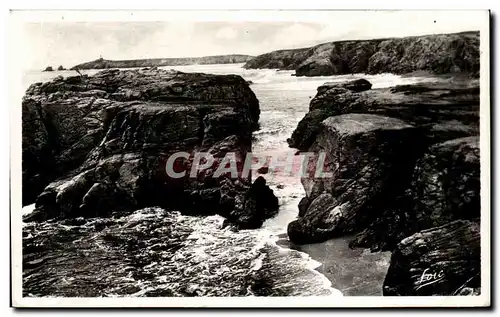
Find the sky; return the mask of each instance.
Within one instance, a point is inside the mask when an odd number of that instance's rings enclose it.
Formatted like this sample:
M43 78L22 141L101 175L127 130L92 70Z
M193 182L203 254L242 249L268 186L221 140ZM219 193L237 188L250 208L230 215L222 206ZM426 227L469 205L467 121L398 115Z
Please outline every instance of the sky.
M449 13L418 14L398 11L388 12L359 11L354 12L332 11L302 14L296 12L292 15L276 15L275 21L269 14L265 21L257 19L252 15L247 22L244 15L223 21L218 21L166 19L168 21L92 21L50 20L41 22L33 21L23 22L21 27L26 61L24 65L26 69L42 69L49 65L55 67L62 65L68 69L77 64L102 57L106 59L123 59L177 57L192 57L223 54L241 54L256 55L279 49L306 47L334 40L348 40L393 37L478 30L484 21L465 11Z

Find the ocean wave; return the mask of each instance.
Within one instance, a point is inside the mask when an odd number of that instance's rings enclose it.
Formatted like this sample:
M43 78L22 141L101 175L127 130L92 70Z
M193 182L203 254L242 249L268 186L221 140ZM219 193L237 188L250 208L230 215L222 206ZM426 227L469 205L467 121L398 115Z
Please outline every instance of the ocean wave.
M167 296L261 296L263 276L267 276L267 283L275 286L265 291L269 296L301 295L323 295L333 293L319 278L319 273L312 273L315 263L296 251L285 251L274 244L275 237L267 229L233 231L230 227L222 228L224 218L216 215L205 217L184 216L177 212L169 212L159 208L145 208L122 217L65 220L40 223L28 223L23 232L23 243L25 247L24 262L25 267L24 284L25 296L96 296L113 297L134 296L138 297Z
M165 296L342 296L340 291L333 288L329 280L316 270L321 264L302 252L277 245L281 234L286 233L287 224L297 216L297 203L304 195L300 179L286 177L269 173L265 177L279 199L281 207L277 216L266 221L261 229L234 231L229 228L222 228L223 218L219 216L195 217L157 208L145 208L126 215L105 218L57 220L40 223L24 223L23 228L23 296L85 296L90 297ZM289 150L286 141L308 109L309 100L315 95L317 87L328 81L342 81L365 77L377 88L431 80L423 77L403 77L391 74L368 75L364 74L316 77L291 77L292 71L262 70L244 70L241 65L224 65L201 65L169 68L190 71L225 74L238 74L256 84L251 86L260 102L262 111L260 120L261 130L254 132L253 152L267 155L284 154ZM22 214L32 212L34 205L23 208Z
M264 84L271 83L275 78L277 74L277 71L273 69L263 69L261 70L246 70L242 71L240 75L247 80L251 81L255 84Z
M341 292L333 287L330 281L322 274L315 269L322 265L305 253L279 246L276 242L279 240L279 236L272 236L266 243L261 250L265 255L260 257L256 260L259 270L255 273L253 277L255 281L251 289L252 293L257 296L327 296L336 297L343 296Z

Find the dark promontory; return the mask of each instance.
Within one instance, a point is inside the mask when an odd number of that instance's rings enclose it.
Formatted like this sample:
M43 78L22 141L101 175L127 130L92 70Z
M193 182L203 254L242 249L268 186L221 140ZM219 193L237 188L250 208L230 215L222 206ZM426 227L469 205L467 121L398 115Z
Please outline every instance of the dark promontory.
M23 205L36 201L36 209L30 216L30 220L44 221L48 219L107 216L114 212L128 212L145 207L158 206L168 210L179 210L191 214L220 214L241 228L256 228L278 208L278 201L263 179L257 179L253 185L248 178L236 178L226 174L215 178L214 171L227 152L234 152L240 164L251 149L251 132L256 128L260 113L258 100L244 79L235 75L215 75L169 71L151 68L124 71L114 70L102 71L93 76L58 77L49 82L32 84L23 100ZM175 166L188 170L184 178L173 178L166 173L166 163L171 154L181 152L209 152L216 158L213 167L190 176L191 157Z
M464 32L462 33L430 35L382 39L341 41L325 43L309 48L280 50L260 55L247 62L244 67L250 69L265 68L287 70L295 70L297 76L322 76L359 73L375 74L380 73L391 73L400 74L418 71L426 71L437 74L452 73L467 73L477 76L479 72L479 32Z
M314 243L345 235L356 235L350 247L369 248L373 251L392 250L393 254L383 290L385 295L455 295L462 292L476 294L480 291L480 243L479 232L480 214L479 83L477 79L437 78L435 82L373 89L368 81L363 79L345 83L328 83L319 87L317 95L311 100L309 113L301 120L289 141L291 146L306 152L326 152L325 170L334 174L329 178L306 177L301 180L307 194L299 205L299 217L288 225L289 239L297 244ZM309 175L314 175L317 162L311 161L308 167Z
M191 65L197 64L201 65L206 64L221 64L244 63L252 59L254 56L234 54L232 55L222 55L199 57L173 58L156 58L146 59L124 60L107 60L102 58L73 66L71 69L97 69L120 68L154 67L168 66Z

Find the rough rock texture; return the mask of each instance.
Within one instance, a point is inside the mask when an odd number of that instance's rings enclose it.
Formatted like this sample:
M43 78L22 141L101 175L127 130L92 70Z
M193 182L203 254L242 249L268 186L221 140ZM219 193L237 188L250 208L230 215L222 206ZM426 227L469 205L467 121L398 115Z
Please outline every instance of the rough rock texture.
M310 110L300 122L289 140L290 146L305 152L315 139L320 122L329 117L349 113L369 113L398 118L422 128L426 137L432 143L466 136L477 135L479 131L479 82L475 80L455 79L440 79L436 82L410 85L403 85L381 89L370 89L371 85L361 83L356 81L343 83L327 83L319 87L316 96L311 100Z
M481 285L480 276L480 228L477 222L458 220L448 224L419 232L401 241L392 255L391 264L384 282L383 295L393 296L400 295L412 296L421 295L441 295L445 296L456 295L479 294Z
M49 138L49 134L44 123L44 114L39 103L32 100L24 100L22 104L22 192L23 206L33 202L37 195L50 180L47 174L47 170L53 168L54 163L52 157L52 149Z
M479 91L476 80L454 80L446 79L434 83L400 86L384 89L371 90L371 84L365 80L342 83L328 83L319 87L317 95L311 100L310 111L299 124L289 141L291 146L307 152L326 153L325 170L334 172L332 178L320 178L314 175L318 158L311 161L308 167L309 175L302 180L308 198L300 204L299 219L289 224L288 233L293 242L302 243L325 240L336 235L355 232L359 233L351 245L381 249L391 249L403 238L418 231L459 219L471 219L479 216L479 152L477 135L479 127Z
M311 48L303 48L305 49L285 50L281 50L275 51L268 53L263 54L253 58L247 62L243 67L249 69L257 69L266 68L271 69L292 70L296 69L311 53Z
M454 139L431 146L417 162L413 172L411 184L402 196L398 198L399 204L397 208L386 210L362 232L357 237L352 243L353 246L366 246L386 249L394 246L403 238L421 230L443 225L457 219L480 219L480 173L479 136Z
M228 209L232 210L227 217L228 221L238 224L239 228L243 229L260 227L265 219L269 218L275 215L279 207L278 199L270 188L266 184L266 180L261 176L259 176L250 187L242 198L234 197L234 207ZM221 200L224 205L228 203L231 204L231 191L226 187L221 190L223 196ZM226 185L231 183L226 181Z
M322 122L317 139L309 149L310 152L326 152L327 156L324 165L325 172L333 172L333 177L315 178L317 159L311 160L308 168L309 176L302 179L307 198L311 203L299 219L289 224L288 235L292 241L302 243L323 241L338 235L356 231L370 223L381 208L387 208L387 202L406 186L405 181L409 180L418 147L413 141L419 138L419 131L412 126L398 119L368 114L347 114L328 118Z
M299 203L299 218L288 225L288 234L291 241L297 244L320 242L341 235L356 234L349 246L367 248L375 251L396 249L393 256L384 291L385 295L425 295L478 294L479 250L480 192L479 113L479 88L476 80L436 78L437 82L372 90L369 83L361 80L344 83L328 83L319 87L317 95L311 100L309 113L300 122L288 143L303 152L313 152L317 154L307 165L308 174L301 179L307 196ZM443 280L424 288L417 280L424 274L438 274L443 268L445 276ZM322 177L314 172L321 168L332 173L331 177ZM321 153L326 154L324 162L320 162ZM464 244L470 252L459 246Z
M39 194L36 200L36 211L30 215L30 220L42 220L58 217L64 218L106 216L115 211L127 211L149 206L158 206L169 209L178 209L190 213L220 214L227 217L235 210L246 217L232 217L233 222L244 227L258 226L277 206L268 204L269 198L252 197L257 203L238 206L222 201L221 188L224 182L230 182L232 187L228 193L234 197L243 196L251 187L250 179L224 173L221 177L213 177L214 172L227 152L234 152L238 170L246 154L251 148L251 133L257 126L260 111L256 97L242 78L234 75L222 76L149 69L127 71L107 70L92 76L59 77L50 82L34 84L29 88L23 101L23 156L23 186L26 192ZM210 152L216 158L212 167L190 176L193 152ZM189 158L176 160L173 165L174 172L187 171L183 177L176 178L166 173L166 164L170 155L179 151L186 152ZM30 203L34 195L28 195L22 200L26 204ZM259 183L257 187L268 187Z
M322 44L309 48L276 51L257 56L246 63L244 68L274 68L290 70L295 70L297 76L320 76L359 73L407 73L415 71L427 71L438 74L463 72L478 76L479 72L479 32L464 32L462 33L431 35L384 39L333 42Z
M156 58L148 59L126 60L107 60L102 58L73 66L71 69L96 69L119 68L151 67L200 64L219 64L242 63L246 62L253 58L254 56L234 54L232 55L222 55L199 57L175 58Z
M421 229L437 226L455 219L472 219L480 216L480 167L479 136L451 140L432 146L417 164L414 172L410 196L413 196L415 213L418 218L417 223L421 225Z

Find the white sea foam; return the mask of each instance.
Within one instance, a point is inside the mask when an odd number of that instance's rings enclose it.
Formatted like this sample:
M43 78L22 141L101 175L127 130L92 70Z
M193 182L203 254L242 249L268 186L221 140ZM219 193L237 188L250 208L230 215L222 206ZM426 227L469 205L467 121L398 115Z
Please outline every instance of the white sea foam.
M117 221L118 231L136 226L138 231L143 229L141 222L155 223L171 216L171 222L165 225L192 230L175 251L168 249L157 251L154 246L163 242L152 242L144 248L142 255L153 254L152 260L141 268L141 272L153 276L148 279L143 279L132 274L128 267L120 267L115 271L111 285L116 285L116 289L106 290L106 296L116 296L130 285L138 289L132 296L149 296L148 292L168 291L177 296L183 296L187 293L202 296L253 296L258 291L249 286L242 291L238 290L249 276L261 275L269 278L271 294L290 295L311 295L342 296L341 292L333 287L330 281L316 269L322 265L305 253L278 245L279 235L285 233L288 223L296 218L298 211L297 204L305 194L298 178L270 174L263 175L278 197L281 205L278 215L266 221L261 229L234 232L229 228L221 229L224 218L217 216L199 217L183 216L178 213L160 211L138 211ZM261 129L254 134L253 152L266 154L273 153L286 153L294 149L289 149L286 140L292 133L300 119L307 113L309 103L316 93L317 87L327 82L338 82L360 78L365 78L373 84L372 88L383 88L396 85L430 81L422 77L406 77L390 74L368 75L364 74L314 77L294 77L292 71L262 70L247 70L242 68L243 63L222 65L196 65L169 67L186 72L201 72L219 74L239 74L245 79L253 82L251 87L259 100L261 111L260 121ZM104 233L96 232L84 239L77 240L73 243L94 243L103 253L114 251L101 241ZM37 235L54 230L70 230L52 223L38 227ZM40 73L44 81L59 75L75 75L73 71ZM22 81L26 86L41 79L32 74ZM105 220L95 219L82 227L89 228ZM23 215L33 211L34 205L23 207ZM98 70L84 71L91 74ZM165 238L167 245L171 236ZM65 283L72 283L67 278Z
M296 252L303 260L303 264L305 268L313 273L316 277L320 288L326 289L330 291L330 293L328 296L338 297L343 295L341 291L332 287L332 283L327 277L316 270L318 268L323 264L313 259L306 253L295 250L292 250L288 248L285 248L277 244L278 239L279 240L278 236L273 236L272 242L271 242L273 246L277 248L283 253Z
M23 216L31 214L34 210L35 208L35 204L32 204L22 207L22 214Z

